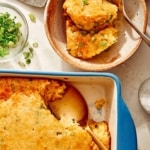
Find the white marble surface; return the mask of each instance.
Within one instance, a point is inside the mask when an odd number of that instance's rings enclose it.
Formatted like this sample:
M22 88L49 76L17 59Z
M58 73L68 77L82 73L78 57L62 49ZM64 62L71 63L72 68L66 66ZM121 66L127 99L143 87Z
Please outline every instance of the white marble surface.
M119 78L121 82L122 88L122 94L125 101L130 111L135 123L137 132L138 142L138 150L150 150L150 117L141 107L138 100L138 90L140 85L146 78L150 76L150 48L143 41L141 45L135 54L127 61L123 64L115 68L107 71L116 74ZM34 50L34 57L31 64L22 69L18 64L18 61L23 61L23 56L22 54L10 61L2 64L0 64L0 69L6 69L25 70L29 70L52 71L82 71L75 68L73 68L65 62L60 59L57 55L52 49L46 37L43 24L43 20L44 8L37 8L26 5L16 0L0 0L1 1L6 1L12 3L22 10L27 19L28 23L30 27L29 39L29 43L31 46L33 42L39 42L39 47ZM29 13L34 13L37 18L37 23L32 23L28 16ZM150 35L150 17L149 15L149 20L147 30L147 34ZM150 1L147 0L147 3L149 14L150 15Z

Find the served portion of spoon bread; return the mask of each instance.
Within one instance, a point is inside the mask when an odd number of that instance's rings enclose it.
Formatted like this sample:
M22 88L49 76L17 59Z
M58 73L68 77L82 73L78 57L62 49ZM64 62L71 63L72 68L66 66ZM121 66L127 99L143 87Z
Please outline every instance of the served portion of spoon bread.
M63 5L64 15L66 18L66 46L69 53L70 54L74 57L82 59L88 59L92 58L97 55L106 50L113 45L118 42L118 30L115 26L115 23L117 19L118 15L118 7L114 4L106 0L65 0Z

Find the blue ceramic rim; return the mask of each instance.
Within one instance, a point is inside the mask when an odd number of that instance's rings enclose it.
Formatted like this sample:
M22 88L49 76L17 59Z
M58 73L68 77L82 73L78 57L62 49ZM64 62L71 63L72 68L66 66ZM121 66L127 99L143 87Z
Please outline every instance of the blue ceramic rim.
M2 69L4 70L0 70L0 74L4 74L10 75L8 74L19 75L30 75L37 76L35 75L50 76L85 76L89 77L91 76L96 77L100 76L112 78L115 81L117 90L117 116L117 146L116 150L137 150L137 137L135 125L133 121L133 119L123 99L122 100L121 89L120 81L116 75L111 73L105 72L54 72L42 71L44 72L38 71L26 71L12 70L8 70Z

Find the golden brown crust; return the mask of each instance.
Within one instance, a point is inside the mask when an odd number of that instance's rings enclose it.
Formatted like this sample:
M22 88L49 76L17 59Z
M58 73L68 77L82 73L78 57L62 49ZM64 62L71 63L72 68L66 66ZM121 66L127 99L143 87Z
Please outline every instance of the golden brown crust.
M118 10L117 6L113 4L106 0L69 0L65 0L64 5L63 3L63 8L68 16L70 16L70 17L77 27L81 29L90 31L91 30L98 30L106 28L108 26L112 25L114 21L117 17L117 14Z
M66 91L67 87L67 85L65 84L66 83L58 80L51 80L48 85L47 83L46 85L42 93L41 93L45 101L45 102L47 106L49 102L52 101L58 100L62 99L62 98L64 95Z
M64 150L68 149L73 150L98 150L96 146L88 132L73 122L69 125L65 124L63 120L59 121L54 117L48 109L45 104L46 104L44 99L48 97L49 100L54 100L62 97L67 85L65 82L59 80L49 79L25 78L1 77L0 80L0 136L0 147L3 149L9 149L14 150L22 148L22 150L32 149L35 150L45 150L45 149L49 150L53 146L53 150L57 150L59 149ZM108 144L107 138L108 137L104 136L103 142ZM104 132L103 128L100 132L101 133L97 132L97 135ZM49 96L49 92L45 92L51 90ZM99 130L94 129L98 132ZM109 136L109 131L107 130L108 133Z
M103 29L105 30L100 30L100 31L96 33L92 31L90 32L84 31L86 30L81 30L75 26L75 25L69 17L66 21L66 28L67 46L68 53L75 57L83 59L88 59L93 57L99 54L105 50L107 50L107 49L118 41L118 30L113 27L110 26L110 27Z
M22 92L26 94L27 95L31 94L33 92L38 91L43 98L44 98L46 104L49 101L53 101L62 98L67 88L67 86L64 81L51 79L50 80L46 79L35 79L29 78L31 79L23 78L11 78L7 77L5 78L0 78L0 87L1 85L0 92L0 99L7 99L14 93L18 92Z
M100 99L95 101L95 103L94 103L97 110L103 109L101 108L104 106L106 102L107 101L103 98Z
M101 54L103 51L107 50L113 45L118 42L118 27L117 29L116 24L118 17L118 9L117 5L113 4L112 1L106 0L65 0L63 6L63 14L66 18L66 47L70 55L77 58L86 60L92 58L97 55Z

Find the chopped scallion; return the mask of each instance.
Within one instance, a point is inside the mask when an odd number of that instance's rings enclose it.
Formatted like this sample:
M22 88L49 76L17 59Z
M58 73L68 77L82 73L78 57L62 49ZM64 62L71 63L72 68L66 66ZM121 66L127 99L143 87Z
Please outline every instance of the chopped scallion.
M34 14L30 13L29 12L29 17L32 22L35 23L36 23L36 18Z
M88 5L89 4L88 0L82 0L82 1L84 5Z
M33 42L33 47L36 48L38 47L38 43L36 41L34 44Z
M15 22L16 17L14 17L12 18L10 14L7 12L3 13L0 13L0 57L3 57L9 54L9 48L14 48L17 44L17 43L19 40L21 35L22 35L20 30L21 24L20 22Z

